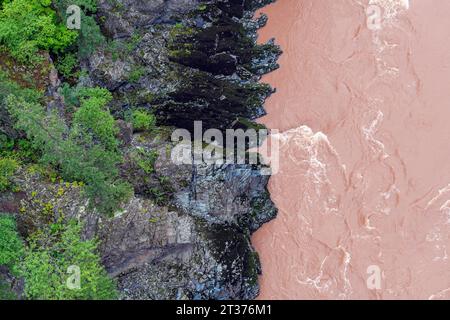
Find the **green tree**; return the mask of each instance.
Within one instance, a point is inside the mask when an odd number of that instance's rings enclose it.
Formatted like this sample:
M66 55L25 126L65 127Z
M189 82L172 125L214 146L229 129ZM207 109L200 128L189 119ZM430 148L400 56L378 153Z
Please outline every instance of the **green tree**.
M3 3L3 7L0 13L0 43L5 45L10 51L13 57L23 62L28 61L36 61L37 53L38 49L49 50L56 52L60 51L67 47L74 42L77 37L77 32L67 29L65 25L61 23L57 23L57 18L55 13L51 6L51 0L11 0Z
M16 227L16 223L13 217L0 212L0 265L8 267L13 273L17 273L19 264L24 252L23 244L20 238Z
M73 75L73 71L78 63L78 61L75 55L71 53L69 53L58 59L58 63L56 65L57 70L61 73L60 74L67 78L71 77Z
M156 123L156 119L154 115L147 112L148 111L142 110L134 110L132 113L132 123L135 130L140 131L148 131L154 129Z
M14 139L18 139L18 132L13 129L14 125L6 106L6 97L12 94L16 96L21 97L25 100L31 102L39 102L42 97L42 94L35 90L21 87L15 82L9 79L8 74L0 70L0 155L4 155L5 151L12 151L16 142Z
M42 230L31 236L29 240L29 246L26 250L23 266L23 273L25 280L25 294L28 299L71 300L102 300L115 299L117 295L115 283L107 274L101 263L97 248L98 244L97 240L81 240L82 225L72 220L68 224ZM70 276L68 270L72 265L80 269L80 289L68 287L67 283Z
M0 192L4 192L10 188L12 184L11 179L18 167L18 163L13 159L0 157Z
M89 136L94 140L97 139L107 150L112 151L116 150L118 146L118 142L116 138L118 131L115 121L108 110L104 107L112 100L112 95L108 90L99 88L89 88L78 92L81 97L81 107L75 112L74 117L73 125L75 135L79 136L80 132L84 137Z
M116 125L106 106L112 97L106 89L93 88L79 91L81 106L75 113L71 128L55 113L46 113L41 105L26 102L22 99L12 96L7 99L9 111L16 120L16 127L26 133L33 146L42 151L41 161L58 169L65 180L82 181L86 184L86 192L91 201L90 204L95 207L101 212L110 214L116 210L121 201L131 195L133 189L120 179L117 166L122 161L122 157L117 147L118 142L115 136L117 132Z
M71 5L77 5L82 9L81 14L81 27L77 41L78 58L84 58L88 56L99 46L105 42L105 39L101 32L100 28L92 15L96 13L97 9L97 0L54 0L53 3L62 21L66 21L67 17L66 9Z

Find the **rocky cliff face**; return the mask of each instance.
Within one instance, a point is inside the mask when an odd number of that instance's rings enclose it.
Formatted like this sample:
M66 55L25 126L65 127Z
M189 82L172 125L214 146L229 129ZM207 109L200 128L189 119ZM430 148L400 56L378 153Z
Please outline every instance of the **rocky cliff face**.
M27 212L17 216L21 234L30 233L39 226L63 216L67 219L75 218L85 223L85 238L100 237L103 262L110 275L117 278L122 299L253 299L258 293L257 277L260 272L259 259L250 242L250 234L265 222L273 218L276 212L265 188L269 176L262 176L259 170L246 165L207 166L203 165L175 165L166 156L172 142L164 141L155 142L136 134L126 152L132 153L137 150L160 150L155 165L155 174L150 176L139 169L125 166L124 171L135 178L137 194L111 217L102 216L88 209L89 205L78 186L65 183L45 183L43 177L37 172L24 171L17 175L14 183L21 187L21 192L14 195L6 193L0 197L0 204L5 211ZM159 202L146 188L170 191L164 200ZM162 177L170 177L170 185L161 186ZM50 215L42 215L42 205L49 209Z
M203 121L204 129L213 128L225 129L234 127L239 118L254 119L265 114L262 106L265 99L272 91L271 87L258 82L261 75L276 68L276 60L281 51L271 43L260 45L256 44L256 30L265 24L267 18L263 15L257 20L252 19L256 8L270 1L239 0L219 1L202 1L198 6L194 6L195 1L173 0L159 6L155 6L161 1L149 1L145 10L139 14L146 23L137 22L135 12L141 12L143 1L126 1L120 10L112 17L110 5L100 5L100 14L104 21L105 33L117 38L115 47L102 49L86 61L92 81L114 91L116 95L116 112L123 112L131 104L150 109L158 115L160 123L188 129L192 129L194 121ZM128 37L122 39L122 32L116 31L126 24Z
M90 209L78 185L44 182L40 173L24 171L17 176L15 182L21 189L21 193L0 195L0 207L9 212L28 212L19 216L19 224L22 234L28 234L45 219L54 219L60 216L82 220L85 226L84 237L98 236L101 241L101 251L105 267L112 276L117 278L122 299L252 299L258 295L258 275L261 271L258 256L250 243L250 235L264 223L275 217L276 211L266 189L269 176L263 176L258 166L226 164L218 166L210 165L176 165L170 159L170 151L174 145L169 138L171 130L177 127L192 130L193 121L202 120L204 128L219 128L248 127L252 120L264 113L262 104L273 89L258 82L262 74L276 68L276 59L280 52L274 44L256 45L256 29L265 23L265 16L253 21L254 10L270 1L254 0L225 0L205 1L195 0L143 1L137 0L103 1L99 3L98 18L106 35L115 40L115 46L104 46L82 63L88 72L82 80L83 84L107 87L114 95L113 110L117 118L121 118L132 105L150 110L158 116L158 124L163 128L156 134L133 134L132 129L121 123L121 136L125 161L121 168L122 177L133 184L135 196L111 217L101 216ZM152 170L147 170L132 160L152 153ZM41 209L35 205L37 198L39 203L51 203L51 217L40 215Z

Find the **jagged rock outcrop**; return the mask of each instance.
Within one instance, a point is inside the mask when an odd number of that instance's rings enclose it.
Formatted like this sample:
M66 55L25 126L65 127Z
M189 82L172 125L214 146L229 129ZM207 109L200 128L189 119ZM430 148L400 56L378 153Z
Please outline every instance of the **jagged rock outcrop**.
M266 188L269 177L262 175L260 170L249 165L243 165L225 164L220 166L210 165L202 165L194 166L192 178L190 185L186 188L175 193L174 198L175 204L185 212L197 217L201 218L212 224L229 225L233 225L244 232L255 231L264 223L272 219L276 213Z
M190 10L198 4L200 0L124 0L120 1L102 0L98 0L99 15L103 17L104 21L103 27L106 34L115 39L123 37L128 37L132 35L136 29L142 29L156 23L167 23L174 22L175 17Z
M281 51L271 43L256 45L256 31L267 19L263 16L257 21L252 20L255 9L271 1L267 0L159 0L145 1L135 0L100 1L97 11L105 34L115 39L115 47L104 46L81 63L87 72L79 82L85 85L106 87L113 93L114 99L110 107L118 121L124 161L120 169L122 178L133 185L136 194L110 217L101 215L91 208L78 183L51 182L38 172L26 168L17 173L14 182L22 192L0 195L0 208L17 215L19 230L24 237L40 227L62 217L79 219L84 225L84 238L99 237L102 260L109 274L117 279L122 299L253 299L259 294L258 275L261 271L258 256L250 242L251 233L277 214L266 188L268 180L256 165L176 165L170 158L171 147L170 134L175 127L192 130L193 120L203 120L203 128L230 128L254 125L249 121L264 114L263 103L273 89L258 82L262 74L276 68L276 59ZM132 135L132 128L122 120L131 107L148 109L158 116L159 130L155 136L147 133Z
M175 165L168 157L167 150L169 141L162 143L156 139L138 139L134 137L121 173L132 182L138 198L132 200L121 216L105 223L103 231L98 231L103 241L102 250L108 270L119 279L120 288L124 298L169 298L248 299L256 297L258 290L257 275L260 271L259 260L250 242L251 233L275 216L276 211L266 189L269 176L263 176L258 168L250 165ZM253 21L254 10L272 1L237 0L199 1L175 0L171 1L123 1L124 12L117 14L104 2L100 2L99 14L105 16L103 28L121 43L115 53L103 48L85 62L92 83L109 87L115 96L114 111L118 117L131 106L148 109L157 115L159 124L192 130L193 121L203 121L203 129L246 127L248 122L241 123L240 119L254 119L264 114L263 103L272 90L269 86L259 83L261 75L277 68L276 60L281 51L271 42L264 45L256 45L256 30L267 22L265 15ZM157 150L159 155L151 172L135 165L136 150L143 154ZM151 199L157 206L150 208L143 199Z
M122 299L253 299L258 293L257 277L260 272L259 260L250 242L250 233L267 220L273 218L276 212L265 190L267 176L261 176L258 170L248 166L242 166L238 169L228 166L218 168L201 166L177 165L168 160L166 150L170 150L172 143L164 140L145 138L140 135L135 135L127 152L148 148L159 150L155 176L148 176L147 183L156 185L163 174L170 174L175 189L173 196L168 198L160 205L148 196L136 195L111 217L101 216L90 208L79 185L64 182L50 183L38 172L23 170L16 176L14 183L21 188L21 199L17 199L18 208L10 207L8 211L17 213L19 231L25 236L44 225L56 221L61 217L83 221L85 238L99 237L101 244L100 249L104 264L110 275L117 278ZM0 205L6 205L13 199L5 194L0 201Z
M170 11L176 19L168 21L161 19L150 19L145 26L137 24L129 38L117 40L119 44L114 49L104 48L89 58L86 65L94 82L113 90L117 98L114 110L119 113L128 108L130 104L152 110L158 117L159 123L192 130L194 121L203 121L204 129L213 128L225 129L232 128L241 118L254 119L264 115L263 102L272 92L270 86L259 83L260 76L278 67L276 61L281 51L272 41L263 45L256 44L256 30L265 24L266 16L253 20L255 9L271 1L239 0L226 1L202 1L198 7L192 6L188 12ZM143 4L139 1L129 1L124 4L131 15L121 15L121 20L134 21L131 17L133 12L138 12ZM121 22L108 16L103 24L110 29L120 28ZM142 12L151 16L150 12L157 13L152 0ZM100 5L99 11L110 11L110 7ZM183 7L185 1L168 1Z

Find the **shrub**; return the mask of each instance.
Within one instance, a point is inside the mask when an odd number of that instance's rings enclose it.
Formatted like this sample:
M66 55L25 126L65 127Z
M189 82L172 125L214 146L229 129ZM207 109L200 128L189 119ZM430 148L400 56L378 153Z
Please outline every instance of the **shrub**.
M114 119L108 110L104 107L112 100L112 96L109 91L105 89L96 88L94 89L87 89L80 92L80 94L89 97L81 99L81 108L78 109L74 115L73 127L76 135L84 134L85 138L89 135L93 140L97 139L108 151L114 151L119 146L116 137L118 130Z
M3 192L9 189L12 185L11 179L18 167L18 163L13 159L7 158L0 158L0 192Z
M67 29L64 24L58 24L56 20L56 14L51 8L51 0L12 0L3 3L3 8L0 12L0 42L8 47L13 57L21 61L36 61L36 54L39 49L50 50L57 52L62 50L74 42L77 37L77 32Z
M11 216L0 213L0 265L8 267L13 273L17 273L19 269L19 264L24 252L23 244L20 238L16 228L16 224L14 218Z
M137 148L131 155L132 158L136 163L139 167L141 169L147 174L151 174L155 172L155 167L156 159L157 161L159 155L157 151L155 150L148 151L148 150Z
M13 291L11 290L10 286L7 282L0 278L0 300L16 300L17 298L17 297Z
M65 78L69 78L73 75L73 71L77 65L78 61L75 55L70 53L68 53L58 61L56 67L60 74L64 76Z
M132 112L132 123L135 130L140 131L151 130L155 127L156 121L156 119L154 115L147 112L148 111L142 110L136 110Z
M128 80L133 83L134 83L138 82L145 73L145 68L141 67L143 66L139 66L132 69L128 76Z
M5 110L6 112L5 105L5 101L6 97L12 94L18 96L22 97L26 100L30 102L38 102L42 98L42 94L37 91L33 89L26 88L22 88L20 85L13 81L9 78L7 73L6 73L0 69L0 110Z
M82 225L71 220L68 224L64 225L60 223L38 232L30 237L23 264L23 273L25 280L25 294L28 299L75 300L92 300L113 299L117 297L117 293L114 281L108 277L97 251L98 243L96 239L82 241L81 236ZM77 266L80 271L80 288L76 289L67 287L67 282L69 277L68 270L69 266Z
M4 156L11 153L14 147L15 143L15 141L4 134L0 134L0 157Z
M79 100L77 87L72 87L67 83L63 83L59 90L59 93L64 97L65 105L66 103L66 108L70 109L72 111L73 108L79 105Z

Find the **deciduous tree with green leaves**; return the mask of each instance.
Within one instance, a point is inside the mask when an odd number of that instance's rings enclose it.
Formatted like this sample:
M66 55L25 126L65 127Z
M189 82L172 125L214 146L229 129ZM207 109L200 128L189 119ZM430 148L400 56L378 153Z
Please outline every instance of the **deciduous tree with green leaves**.
M25 294L28 299L69 300L106 300L115 299L117 295L115 283L107 274L101 263L97 248L98 244L96 240L81 240L82 225L75 221L71 221L65 224L60 224L56 227L50 227L40 231L31 236L29 240L29 245L26 251L23 266L23 273L25 280ZM74 288L67 285L70 275L70 266L76 266L80 270L79 288Z
M56 13L51 7L51 0L5 0L0 11L0 43L6 46L10 51L13 57L23 62L28 61L36 61L37 57L36 53L40 49L58 52L67 47L75 41L78 35L77 31L68 30L64 23L58 23Z
M9 268L15 275L18 271L21 257L23 256L24 250L23 244L21 240L17 231L16 224L14 217L10 215L4 213L0 213L0 266L5 266Z

